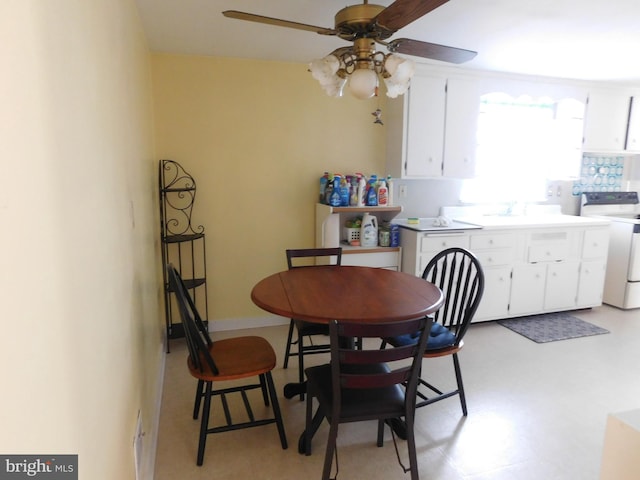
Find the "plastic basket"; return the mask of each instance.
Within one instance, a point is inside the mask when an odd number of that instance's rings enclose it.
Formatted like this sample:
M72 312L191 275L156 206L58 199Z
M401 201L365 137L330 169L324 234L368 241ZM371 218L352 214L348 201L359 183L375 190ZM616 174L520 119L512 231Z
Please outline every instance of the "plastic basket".
M358 228L350 228L345 227L343 228L344 240L348 243L355 240L360 240L360 229Z

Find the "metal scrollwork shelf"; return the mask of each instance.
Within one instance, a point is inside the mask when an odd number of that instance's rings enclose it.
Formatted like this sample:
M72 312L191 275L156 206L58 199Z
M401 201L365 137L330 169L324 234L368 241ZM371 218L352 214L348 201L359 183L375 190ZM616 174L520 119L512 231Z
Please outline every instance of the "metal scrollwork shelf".
M178 318L177 307L172 300L166 269L167 263L172 263L179 271L206 325L208 318L208 309L206 283L206 259L204 225L193 227L192 216L196 193L196 183L192 176L187 173L180 164L172 160L159 160L159 184L161 227L161 240L163 269L165 315L167 334L167 352L169 352L169 340L185 336L182 324L173 320Z

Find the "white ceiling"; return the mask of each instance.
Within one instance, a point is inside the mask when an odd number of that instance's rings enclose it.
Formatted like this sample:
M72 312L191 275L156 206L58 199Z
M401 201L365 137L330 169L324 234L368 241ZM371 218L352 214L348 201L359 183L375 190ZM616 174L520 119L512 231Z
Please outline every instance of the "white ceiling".
M507 72L589 80L640 82L640 0L451 0L445 4L397 32L392 38L409 38L477 51L477 57L463 66ZM305 63L325 55L346 43L338 38L323 36L310 32L226 18L220 12L231 9L324 27L334 27L334 14L342 8L360 2L353 0L136 0L151 48L155 52L248 58ZM376 4L388 6L393 0L371 0ZM415 58L420 62L430 62Z

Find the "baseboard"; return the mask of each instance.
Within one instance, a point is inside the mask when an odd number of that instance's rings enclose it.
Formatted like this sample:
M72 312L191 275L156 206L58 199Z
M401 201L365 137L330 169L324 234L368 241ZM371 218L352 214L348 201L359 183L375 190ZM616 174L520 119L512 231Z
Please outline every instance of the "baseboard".
M159 362L155 409L152 416L152 424L150 429L147 429L145 436L146 443L141 468L140 480L153 480L155 477L155 464L159 434L162 399L164 384L166 361L167 341L166 336L163 336L162 344L159 353L160 357Z
M289 324L290 319L281 316L269 315L271 316L256 317L236 318L225 320L221 320L209 321L209 332L236 330L249 329L272 326L285 325Z

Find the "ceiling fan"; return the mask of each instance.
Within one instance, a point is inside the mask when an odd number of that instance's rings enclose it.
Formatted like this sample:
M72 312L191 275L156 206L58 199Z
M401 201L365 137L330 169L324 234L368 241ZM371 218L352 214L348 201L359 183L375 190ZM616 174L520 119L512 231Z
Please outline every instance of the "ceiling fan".
M377 74L381 75L387 85L387 95L394 97L405 92L410 78L413 73L413 63L393 54L400 53L457 64L472 60L477 54L473 51L405 38L386 41L392 35L405 26L441 6L450 0L397 0L387 7L371 4L364 0L363 4L347 6L336 13L334 28L328 28L232 10L222 12L226 17L314 32L323 35L337 36L342 39L354 43L350 46L339 48L321 60L312 62L311 69L312 73L330 95L341 96L343 87L350 76L350 89L357 98L368 98L377 93ZM376 50L376 43L385 46L391 54L385 54Z

